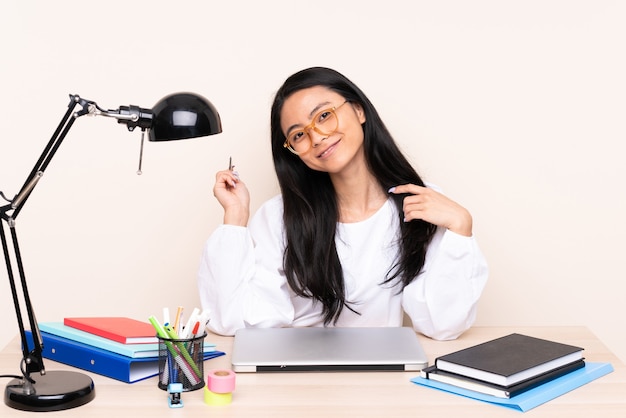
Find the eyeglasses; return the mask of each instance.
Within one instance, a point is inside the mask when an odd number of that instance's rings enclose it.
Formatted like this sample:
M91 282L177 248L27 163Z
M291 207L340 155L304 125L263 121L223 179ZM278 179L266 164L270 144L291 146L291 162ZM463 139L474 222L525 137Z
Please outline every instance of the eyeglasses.
M341 105L320 111L313 118L310 124L301 129L296 130L291 132L286 139L283 146L293 153L297 155L307 152L312 147L312 139L309 132L313 130L321 135L331 135L337 131L339 122L336 111L348 101L344 101Z

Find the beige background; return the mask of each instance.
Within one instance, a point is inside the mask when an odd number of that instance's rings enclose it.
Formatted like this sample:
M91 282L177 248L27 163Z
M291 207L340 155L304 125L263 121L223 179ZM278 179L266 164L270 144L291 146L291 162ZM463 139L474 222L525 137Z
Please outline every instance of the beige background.
M0 190L12 197L18 190L65 111L70 92L95 101L104 109L133 104L149 108L167 93L192 90L209 98L220 111L225 131L219 136L189 141L146 145L143 176L136 176L140 135L104 118L80 118L18 218L18 230L33 301L40 321L60 321L64 316L121 315L144 318L168 306L198 307L195 276L203 241L221 221L221 209L210 193L215 171L226 168L230 155L252 192L253 210L278 191L269 150L269 107L274 92L287 75L310 65L330 66L346 74L369 95L404 150L424 177L470 209L475 218L475 233L491 266L491 277L480 304L479 325L586 325L626 361L624 260L626 229L625 149L626 119L626 1L335 1L161 1L61 2L12 0L0 5ZM0 316L5 319L0 347L18 333L5 272L0 275Z

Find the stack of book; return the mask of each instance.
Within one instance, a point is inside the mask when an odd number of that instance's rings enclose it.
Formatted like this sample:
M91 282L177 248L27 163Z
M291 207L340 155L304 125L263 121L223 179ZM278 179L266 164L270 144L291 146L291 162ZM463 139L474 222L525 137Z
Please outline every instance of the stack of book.
M158 359L159 353L159 343L154 329L150 323L124 317L90 317L88 318L65 318L63 322L45 322L39 323L43 345L43 357L128 383L133 383L157 375L159 371ZM225 354L216 350L215 344L204 342L204 360ZM32 334L27 330L27 336L32 340Z
M420 373L420 377L411 380L415 383L506 406L518 406L517 399L522 400L533 407L612 371L611 364L586 364L583 355L584 349L579 347L515 333L438 357L432 366L423 369Z

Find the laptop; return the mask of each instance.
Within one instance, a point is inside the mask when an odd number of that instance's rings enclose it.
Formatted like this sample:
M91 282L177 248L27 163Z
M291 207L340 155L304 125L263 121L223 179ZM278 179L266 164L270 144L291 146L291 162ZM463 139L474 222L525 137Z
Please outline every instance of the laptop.
M303 327L301 328L247 328L236 330L231 361L234 372L277 372L330 371L419 371L428 365L427 357L414 330L408 327L377 327L373 328L357 327Z

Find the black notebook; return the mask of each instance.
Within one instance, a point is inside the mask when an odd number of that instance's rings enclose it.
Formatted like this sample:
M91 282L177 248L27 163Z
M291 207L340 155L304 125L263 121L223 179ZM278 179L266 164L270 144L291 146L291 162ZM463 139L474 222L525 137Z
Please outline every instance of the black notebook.
M435 361L435 365L438 369L506 387L515 384L574 362L583 358L583 348L515 333L439 357Z
M507 387L481 381L476 379L437 369L436 366L431 366L421 370L420 376L424 378L437 381L481 393L501 398L510 398L520 394L585 366L585 362L582 359L529 379Z

